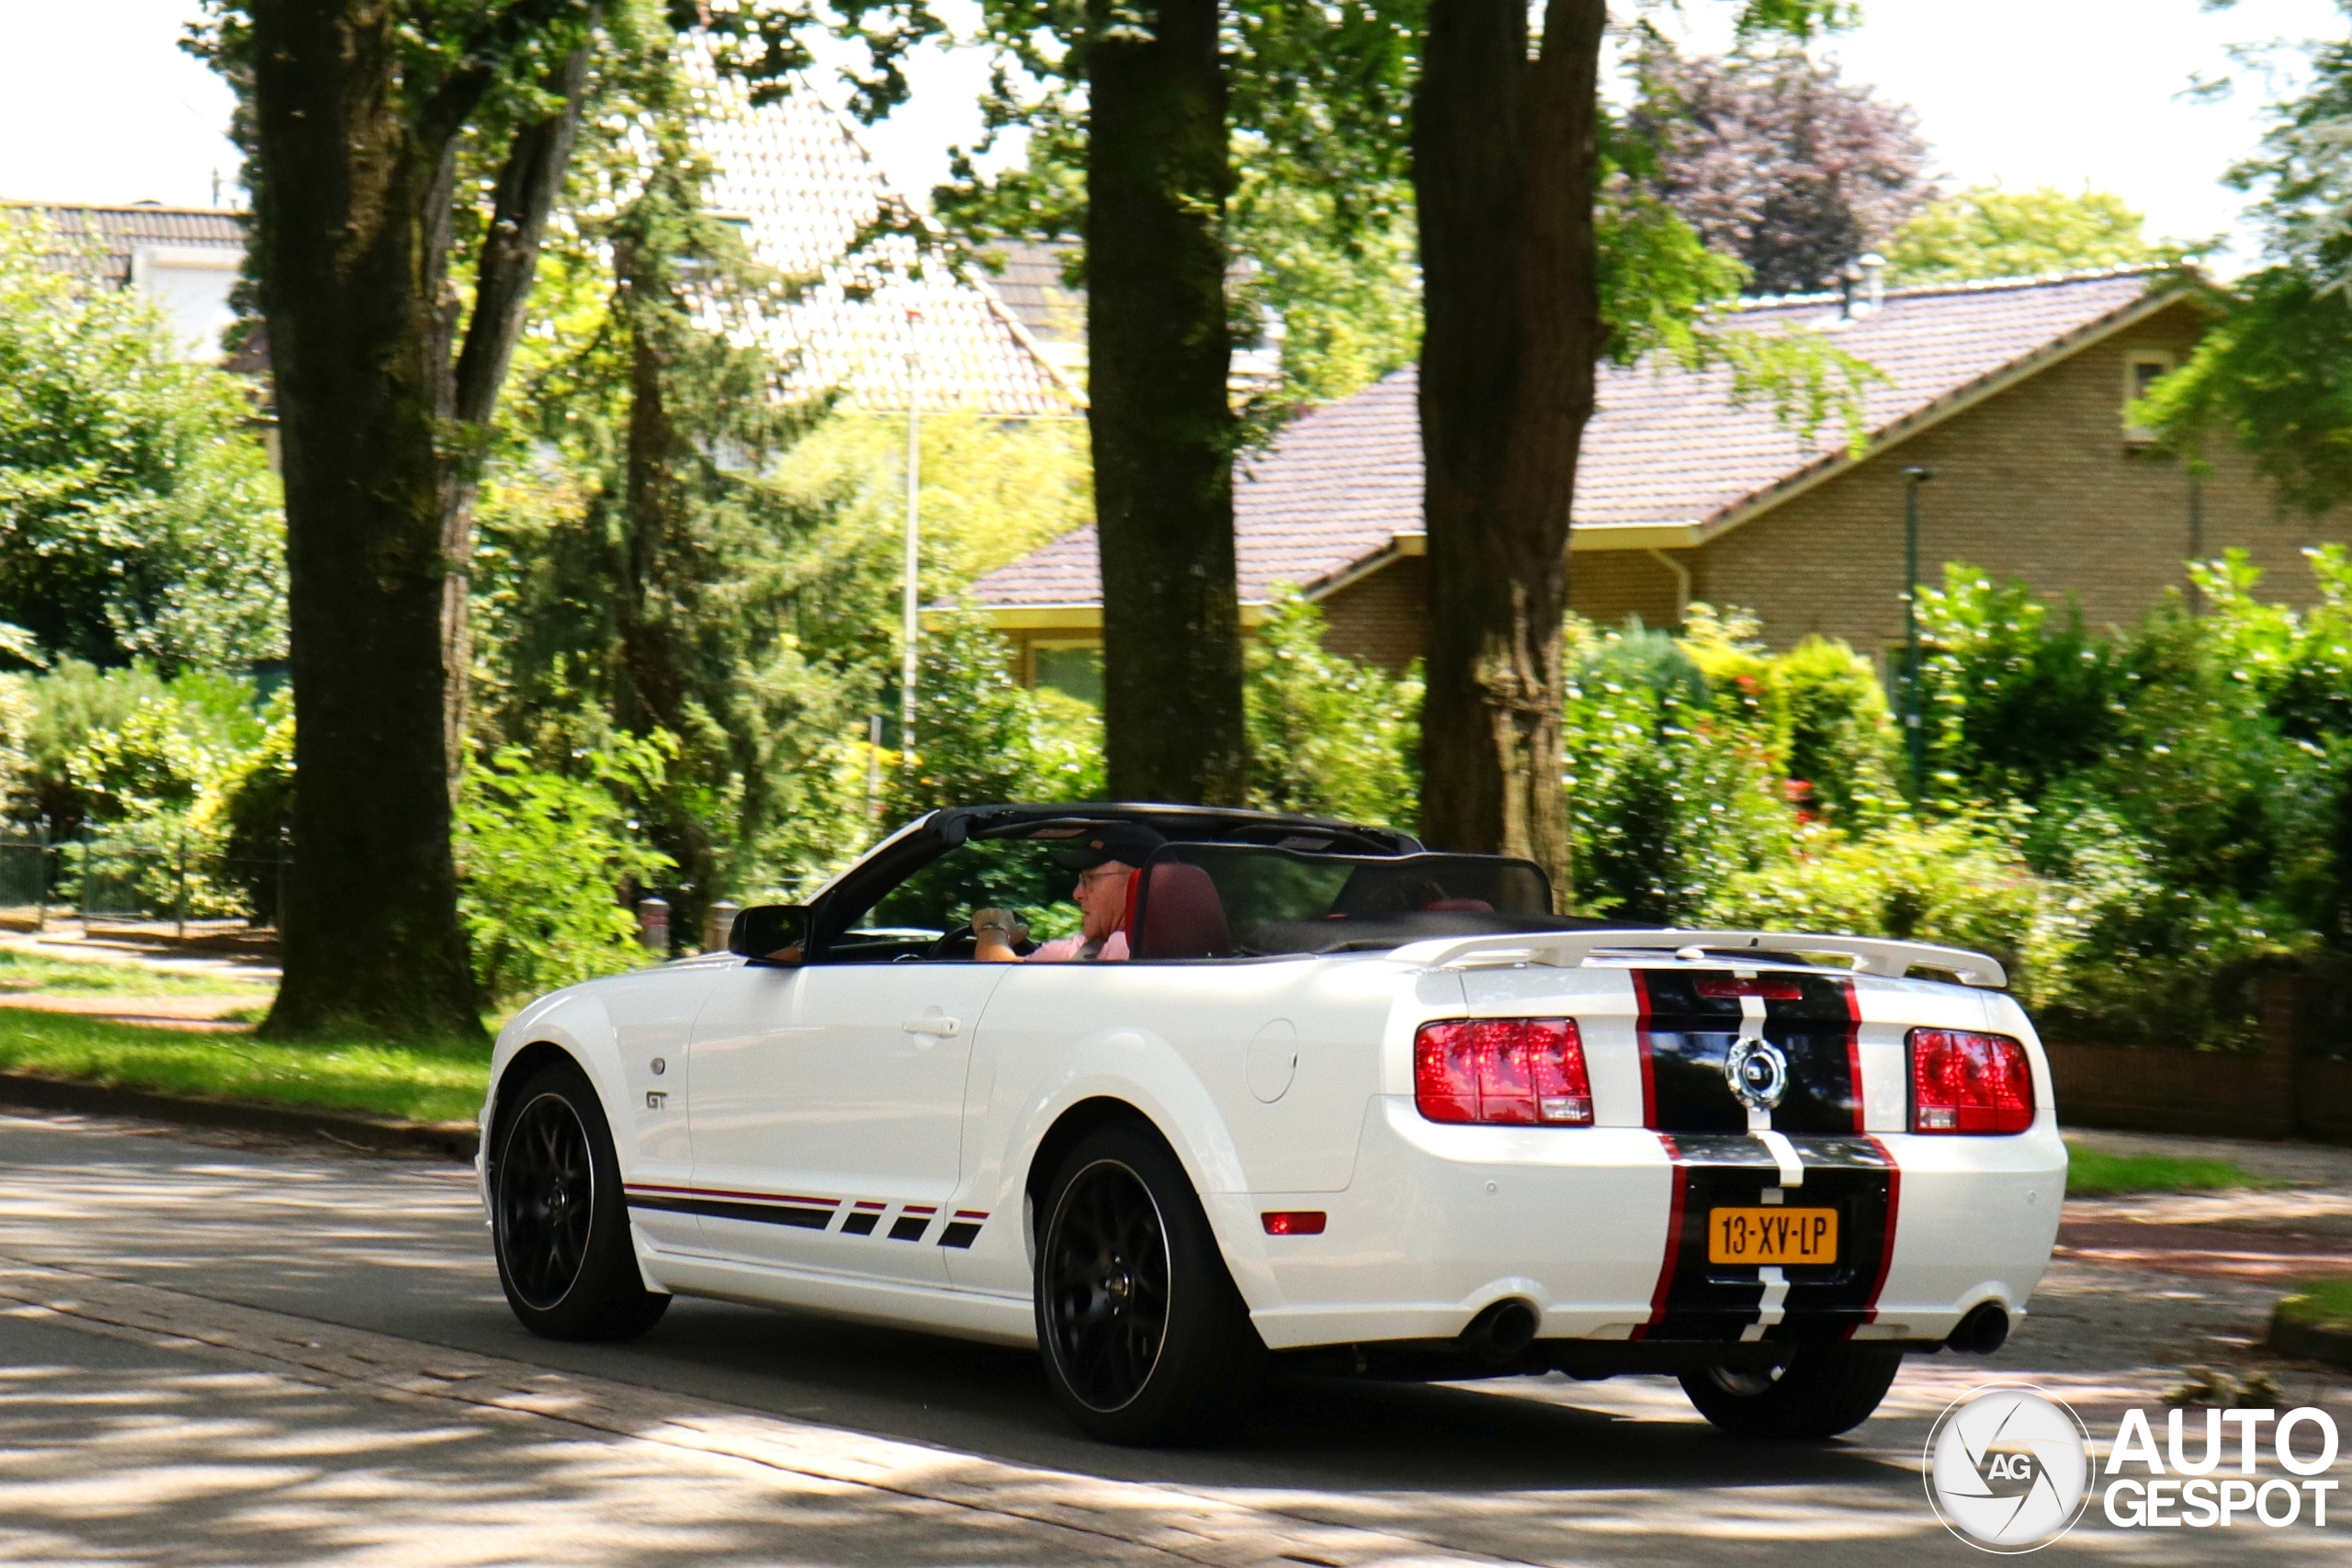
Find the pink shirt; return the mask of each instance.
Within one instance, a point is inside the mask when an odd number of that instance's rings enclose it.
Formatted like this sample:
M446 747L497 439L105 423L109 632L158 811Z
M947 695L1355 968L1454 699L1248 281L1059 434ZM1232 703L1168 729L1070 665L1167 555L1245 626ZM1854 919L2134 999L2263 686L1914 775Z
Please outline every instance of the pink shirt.
M1042 944L1027 957L1027 962L1069 962L1083 960L1085 941L1081 933L1051 940ZM1108 962L1127 960L1130 955L1125 932L1121 931L1113 932L1094 956L1094 961Z

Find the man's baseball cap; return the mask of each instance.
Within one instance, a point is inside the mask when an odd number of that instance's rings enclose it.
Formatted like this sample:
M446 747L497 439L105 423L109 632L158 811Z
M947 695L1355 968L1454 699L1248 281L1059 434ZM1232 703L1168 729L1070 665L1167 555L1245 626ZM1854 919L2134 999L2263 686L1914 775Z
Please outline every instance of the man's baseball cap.
M1122 823L1104 826L1091 832L1081 843L1057 852L1054 858L1058 864L1070 870L1086 871L1096 869L1111 861L1139 867L1154 851L1167 841L1161 834L1141 824Z

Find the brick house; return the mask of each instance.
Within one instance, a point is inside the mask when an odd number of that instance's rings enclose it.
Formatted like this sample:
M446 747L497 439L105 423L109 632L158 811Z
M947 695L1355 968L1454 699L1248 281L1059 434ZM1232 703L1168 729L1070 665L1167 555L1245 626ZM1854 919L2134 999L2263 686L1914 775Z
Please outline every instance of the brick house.
M2346 535L2342 521L2282 508L2243 454L2220 451L2201 481L2125 423L2128 398L2180 360L2202 331L2194 301L2145 272L2119 272L1889 291L1873 302L1826 296L1761 302L1737 313L1740 326L1813 325L1885 376L1864 395L1865 456L1851 457L1836 428L1805 442L1761 408L1734 406L1728 371L1605 367L1579 472L1570 574L1572 608L1599 622L1675 626L1694 599L1755 612L1776 648L1819 632L1881 657L1902 637L1904 468L1935 468L1921 494L1921 574L1934 582L1944 561L1960 559L2078 604L2093 627L2129 625L2186 579L2185 560L2244 547L2267 572L2266 592L2300 604L2313 592L2300 550ZM1399 669L1425 646L1421 470L1413 370L1298 419L1236 479L1237 547L1245 621L1260 617L1277 583L1295 584L1324 609L1332 649ZM980 580L970 596L1014 642L1023 681L1084 686L1100 646L1101 596L1092 529L1081 529Z

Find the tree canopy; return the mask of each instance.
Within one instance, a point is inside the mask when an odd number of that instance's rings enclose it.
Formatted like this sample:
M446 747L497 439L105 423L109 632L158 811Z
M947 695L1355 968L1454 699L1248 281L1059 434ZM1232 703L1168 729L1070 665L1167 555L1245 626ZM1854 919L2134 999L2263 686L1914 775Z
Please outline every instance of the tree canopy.
M1842 80L1838 68L1784 39L1715 57L1681 57L1654 37L1634 59L1639 91L1627 130L1650 149L1649 182L1712 249L1744 264L1755 293L1777 294L1829 288L1856 256L1879 246L1934 193L1927 175L1928 151L1910 110Z
M2265 235L2265 265L2232 283L2203 289L2214 321L2183 367L2158 382L2147 400L2146 422L2186 449L2216 435L2250 451L2287 501L2318 513L2352 498L2352 39L2314 47L2309 83L2301 93L2277 105L2257 153L2231 171L2230 183L2253 196L2251 213Z
M2185 254L2178 244L2147 239L2143 215L2113 194L2090 190L2073 195L2049 186L2012 193L1996 186L1979 186L1934 200L1905 221L1885 246L1890 282L1909 285L2024 276L2078 270L2174 263Z
M34 664L66 657L115 667L142 657L165 667L243 668L285 656L285 572L277 491L261 434L254 390L235 376L178 358L177 345L153 307L133 292L93 286L72 268L66 243L35 215L0 213L0 650Z

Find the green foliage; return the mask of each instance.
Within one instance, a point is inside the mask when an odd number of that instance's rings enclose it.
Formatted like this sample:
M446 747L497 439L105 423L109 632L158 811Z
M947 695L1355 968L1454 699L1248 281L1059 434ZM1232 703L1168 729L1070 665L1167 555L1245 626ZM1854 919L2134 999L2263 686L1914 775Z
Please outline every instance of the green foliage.
M1886 246L1889 281L1905 286L2033 276L2075 270L2175 264L2186 254L2180 245L2149 241L2143 233L2144 217L2113 194L2088 190L2075 196L2050 187L2013 193L1996 186L1977 186L1933 201L1905 222Z
M1714 886L1784 854L1797 824L1770 750L1770 726L1751 694L1735 689L1721 704L1690 653L1666 635L1632 624L1606 634L1580 621L1571 621L1568 643L1571 681L1564 727L1578 908L1627 919L1681 922L1698 914Z
M1250 804L1261 807L1409 828L1418 818L1420 682L1417 667L1399 680L1373 666L1325 650L1322 612L1292 591L1284 590L1248 646L1245 694L1252 763Z
M913 761L890 769L885 818L894 824L928 810L952 805L1032 800L1080 800L1101 798L1099 718L1079 703L1023 689L1011 678L1005 642L978 613L961 612L927 626L921 658Z
M1922 588L1917 610L1921 639L1921 708L1928 732L1929 794L1961 802L2009 797L2036 801L2052 784L2099 758L2112 732L2118 673L2113 649L2089 637L2076 611L2053 629L2048 611L2021 581L1998 582L1965 565L1949 564L1942 589Z
M1844 643L1811 636L1772 664L1770 692L1776 723L1775 742L1792 782L1792 792L1829 821L1849 829L1869 827L1899 807L1900 738L1887 707L1884 690L1870 662Z
M1415 361L1421 332L1419 281L1408 197L1401 188L1385 200L1396 210L1387 220L1350 232L1339 215L1335 194L1314 186L1277 182L1244 157L1232 231L1234 246L1253 264L1254 271L1231 291L1238 342L1258 343L1271 320L1280 325L1281 385L1272 400L1283 407L1337 400Z
M283 655L285 581L277 492L243 383L216 369L183 362L162 318L133 293L94 288L56 265L62 242L36 215L0 212L0 620L25 634L6 639L7 651L36 663L64 656L113 666L147 657L165 668L232 668Z
M2287 502L2318 513L2352 497L2352 148L2343 131L2352 120L2352 39L2314 46L2301 94L2273 106L2270 126L2256 154L2231 170L2227 182L2254 197L2249 214L2265 232L2267 264L2223 286L2195 280L2211 325L2184 366L2155 384L2139 416L2177 448L2193 453L2216 438L2250 452Z
M645 961L624 891L656 884L673 863L643 841L619 796L646 797L657 793L677 746L666 735L645 739L616 737L598 751L579 760L585 775L542 771L517 747L469 757L457 818L456 852L461 877L460 907L484 994L499 999L537 993L633 966Z
M1935 942L1989 952L2015 966L2030 946L2044 891L2013 845L1988 825L1962 818L1933 823L1897 819L1860 839L1847 840L1817 830L1804 835L1791 859L1739 873L1724 880L1707 903L1707 919L1736 929L1776 929L1854 933ZM2030 976L2020 976L2021 987L2030 998Z

